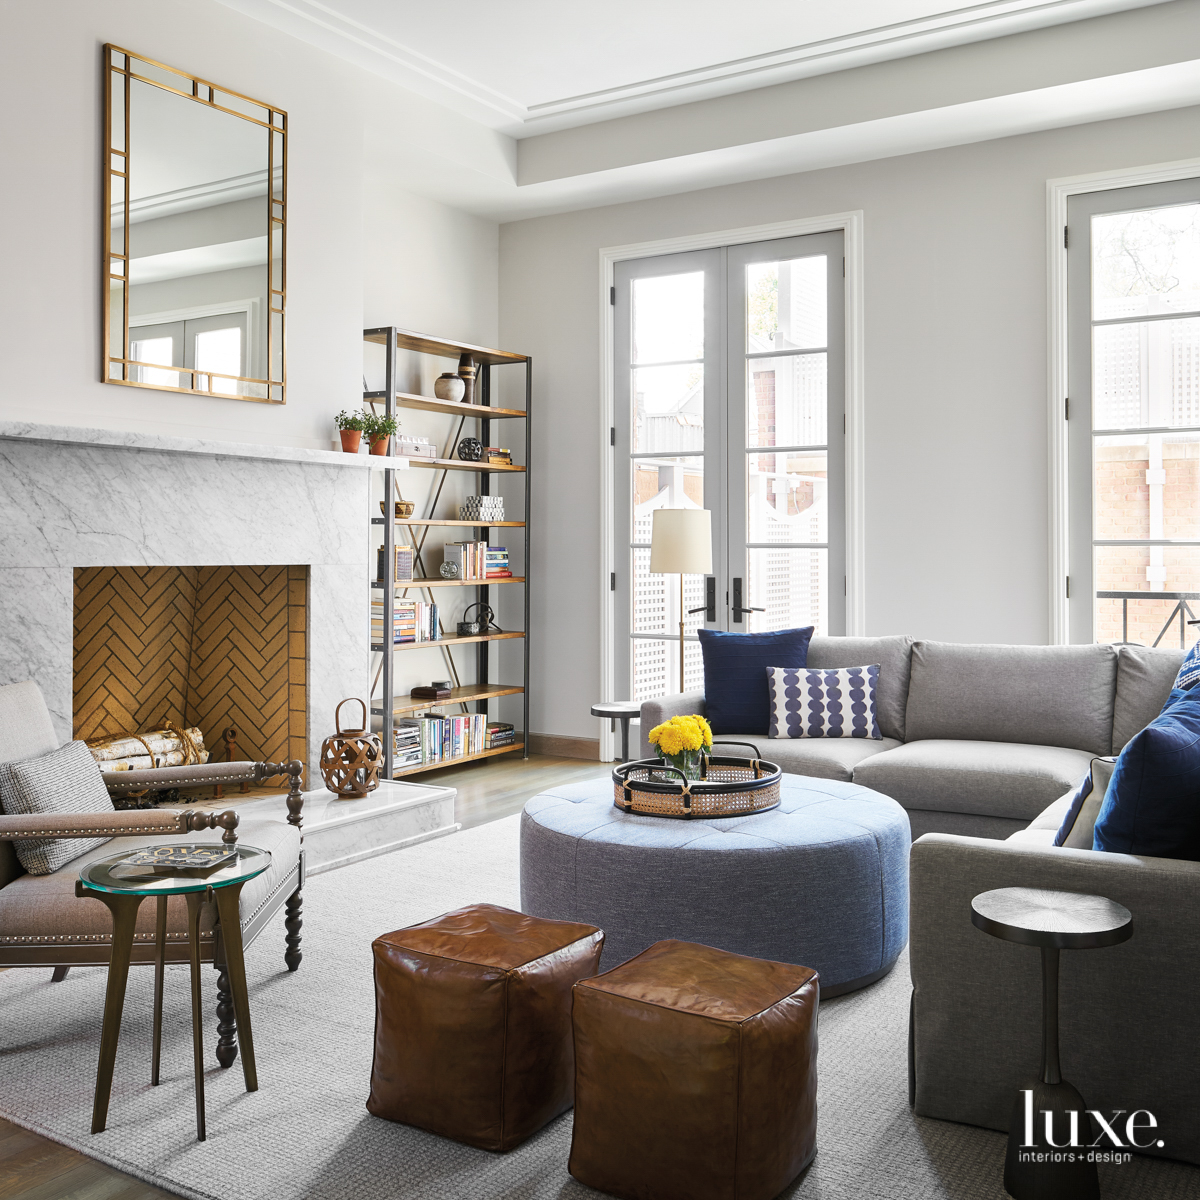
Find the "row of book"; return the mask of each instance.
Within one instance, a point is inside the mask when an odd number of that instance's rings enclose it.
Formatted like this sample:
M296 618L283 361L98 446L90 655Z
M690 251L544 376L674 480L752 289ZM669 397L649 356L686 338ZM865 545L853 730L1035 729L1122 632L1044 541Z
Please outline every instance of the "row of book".
M399 598L394 599L393 625L393 644L401 644L440 640L438 607L435 603ZM382 599L373 599L371 605L371 641L373 645L382 645L385 639L384 612L384 603Z
M515 744L516 737L513 725L501 722L487 722L485 714L479 713L450 716L431 714L395 720L393 736L393 762L395 770L441 762Z
M505 578L512 576L507 547L491 547L486 541L451 542L444 545L444 557L446 562L451 563L457 568L457 579L470 579Z

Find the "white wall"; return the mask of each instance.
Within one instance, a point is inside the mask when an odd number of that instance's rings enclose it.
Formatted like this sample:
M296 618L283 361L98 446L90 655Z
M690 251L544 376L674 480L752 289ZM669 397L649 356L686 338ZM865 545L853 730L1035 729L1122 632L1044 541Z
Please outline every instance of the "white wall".
M597 628L600 596L598 248L857 209L865 213L867 622L869 634L900 632L943 640L1041 643L1047 640L1047 496L1045 179L1188 157L1200 154L1199 109L1142 116L668 197L505 224L501 227L500 334L503 344L533 355L535 367L534 610L533 730L594 738L599 728L587 708L600 697Z
M360 403L364 301L371 322L433 324L452 335L494 341L496 329L496 225L405 195L402 186L367 180L366 114L399 127L429 104L340 60L212 0L165 3L161 0L0 0L0 103L5 115L6 185L0 197L0 224L19 233L6 247L6 285L0 298L0 420L18 419L330 448L334 413ZM288 335L288 403L283 407L106 385L100 382L100 311L102 79L100 46L107 40L278 106L289 116Z

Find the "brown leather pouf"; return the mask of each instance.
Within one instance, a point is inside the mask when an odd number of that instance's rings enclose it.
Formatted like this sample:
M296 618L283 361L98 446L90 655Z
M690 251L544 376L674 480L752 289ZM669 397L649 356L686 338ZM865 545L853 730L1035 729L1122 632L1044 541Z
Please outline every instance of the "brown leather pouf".
M593 926L531 917L497 906L480 903L377 938L374 943L376 1027L369 1111L377 1116L415 1126L487 1150L508 1151L572 1106L574 1069L571 1024L571 986L597 972L604 934Z
M575 985L573 1015L576 1063L576 1105L569 1171L579 1182L627 1200L773 1200L807 1165L815 1154L818 975L810 968L750 958L686 942L661 941L611 971Z

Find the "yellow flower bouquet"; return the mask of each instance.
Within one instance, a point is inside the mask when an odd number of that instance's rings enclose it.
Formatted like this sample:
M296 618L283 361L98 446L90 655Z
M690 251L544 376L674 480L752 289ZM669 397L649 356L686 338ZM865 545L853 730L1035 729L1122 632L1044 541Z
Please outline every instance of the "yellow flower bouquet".
M683 772L688 779L699 779L701 775L701 760L713 745L712 731L705 718L699 715L675 716L652 729L648 735L649 742L658 748L660 756Z

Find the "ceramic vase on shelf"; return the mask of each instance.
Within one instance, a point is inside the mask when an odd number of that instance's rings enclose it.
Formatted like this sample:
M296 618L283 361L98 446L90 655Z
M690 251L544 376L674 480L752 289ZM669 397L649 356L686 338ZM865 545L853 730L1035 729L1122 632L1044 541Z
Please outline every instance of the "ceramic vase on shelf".
M445 373L438 377L434 384L434 394L437 399L447 402L462 402L466 391L466 381L458 375L453 373Z
M463 403L470 404L475 404L476 365L470 354L463 354L460 358L458 373L459 377L464 381L464 388Z

